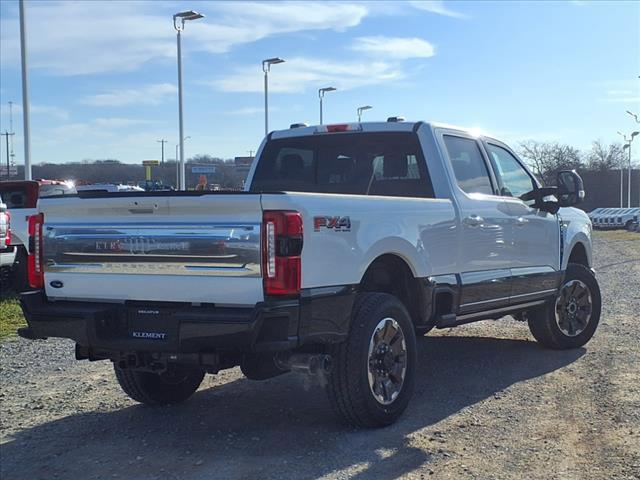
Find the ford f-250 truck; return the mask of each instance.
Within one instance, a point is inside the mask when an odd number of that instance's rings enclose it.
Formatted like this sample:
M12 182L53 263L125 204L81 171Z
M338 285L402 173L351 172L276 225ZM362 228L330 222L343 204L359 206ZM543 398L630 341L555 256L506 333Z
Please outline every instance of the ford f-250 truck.
M39 213L30 219L29 277L33 290L20 297L28 325L19 332L24 338L66 337L76 341L76 359L111 359L121 388L136 401L152 405L184 401L198 389L204 374L238 366L249 379L264 379L292 370L324 374L329 400L337 414L349 424L370 427L390 424L403 412L412 395L415 377L425 366L416 362L416 333L510 315L527 322L535 339L545 347L561 349L582 347L593 335L600 317L600 290L591 268L591 224L585 213L569 207L584 197L582 181L574 171L559 172L557 187L542 187L514 152L501 141L444 125L393 121L294 128L270 133L260 147L244 192L213 192L89 193L39 200Z

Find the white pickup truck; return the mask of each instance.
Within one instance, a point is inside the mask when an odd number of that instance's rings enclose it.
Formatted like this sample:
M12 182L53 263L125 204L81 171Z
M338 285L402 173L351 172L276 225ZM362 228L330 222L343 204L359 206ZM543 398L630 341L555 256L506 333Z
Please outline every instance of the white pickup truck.
M325 375L329 399L337 414L351 425L372 427L390 424L403 412L412 395L415 376L428 366L416 364L416 333L510 315L527 322L535 339L545 347L560 349L581 347L592 337L599 321L601 305L599 288L591 267L591 223L585 213L569 207L584 198L582 182L576 172L560 172L557 187L542 187L508 146L492 138L473 135L463 129L429 123L392 121L293 128L268 134L259 149L244 192L85 193L40 199L38 214L30 218L30 279L33 290L20 298L29 325L18 332L25 338L66 337L76 341L76 359L112 360L120 386L134 399L150 405L185 401L200 385L203 375L239 365L247 378L262 379L295 370Z

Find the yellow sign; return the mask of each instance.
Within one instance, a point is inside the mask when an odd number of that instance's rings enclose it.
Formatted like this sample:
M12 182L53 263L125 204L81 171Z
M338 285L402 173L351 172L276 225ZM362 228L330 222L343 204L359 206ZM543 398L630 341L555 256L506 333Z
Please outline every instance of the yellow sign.
M157 160L143 160L142 163L142 165L147 166L157 166L161 163Z

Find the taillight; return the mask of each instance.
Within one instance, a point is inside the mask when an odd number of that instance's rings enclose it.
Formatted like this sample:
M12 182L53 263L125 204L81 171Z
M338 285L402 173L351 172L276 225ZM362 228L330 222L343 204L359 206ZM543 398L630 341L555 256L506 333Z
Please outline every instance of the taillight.
M11 216L9 211L3 213L4 216L5 214L5 224L6 228L5 235L5 246L10 246L11 242L11 229L10 222Z
M28 268L28 277L29 283L32 288L42 288L44 284L43 255L43 235L42 237L44 219L44 215L40 213L35 215L30 216L28 220L29 245Z
M303 243L303 223L300 213L293 211L265 211L263 215L263 227L262 231L263 241L263 274L265 295L295 295L299 293L301 282L301 255Z

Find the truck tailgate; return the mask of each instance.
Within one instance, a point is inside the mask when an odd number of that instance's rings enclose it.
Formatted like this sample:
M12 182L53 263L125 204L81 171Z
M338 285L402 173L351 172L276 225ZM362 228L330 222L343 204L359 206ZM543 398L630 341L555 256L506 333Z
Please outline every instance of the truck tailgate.
M237 194L104 196L99 198L74 197L42 199L38 209L44 213L44 266L46 295L51 299L118 301L128 300L209 303L221 305L251 305L263 300L260 233L262 214L259 194Z

